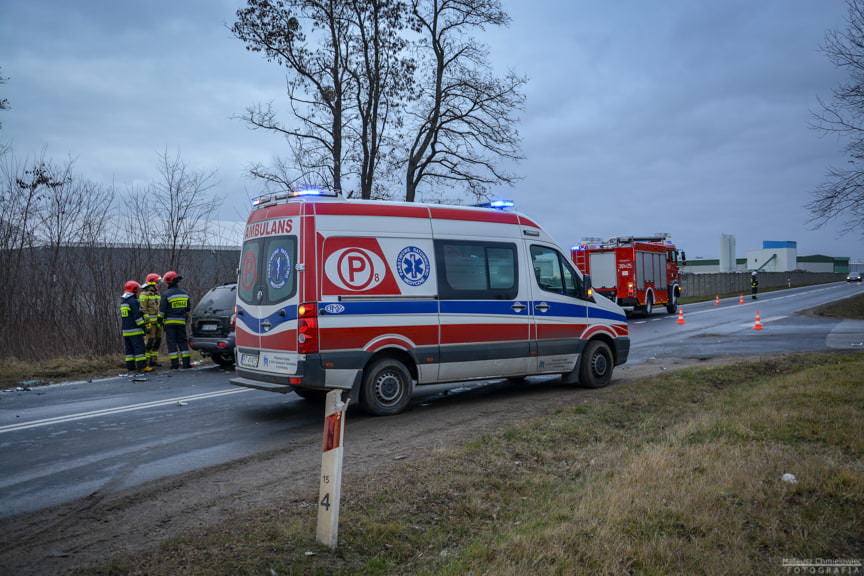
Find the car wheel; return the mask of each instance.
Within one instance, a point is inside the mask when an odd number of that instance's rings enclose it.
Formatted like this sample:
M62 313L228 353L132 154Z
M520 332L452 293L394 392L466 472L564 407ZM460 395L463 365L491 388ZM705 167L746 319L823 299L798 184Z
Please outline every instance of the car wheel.
M599 340L592 340L586 346L583 352L581 360L579 385L588 388L600 388L608 385L611 380L614 364L613 358L611 350L607 344Z
M361 393L361 404L364 410L373 415L393 415L402 412L407 406L412 396L413 384L410 373L400 361L390 358L383 358L370 366L365 372Z
M221 367L224 369L232 369L235 364L235 360L233 354L225 353L221 354L212 356L213 360Z
M312 403L322 403L326 400L327 391L321 390L316 390L300 388L294 388L294 392L299 396L305 400Z

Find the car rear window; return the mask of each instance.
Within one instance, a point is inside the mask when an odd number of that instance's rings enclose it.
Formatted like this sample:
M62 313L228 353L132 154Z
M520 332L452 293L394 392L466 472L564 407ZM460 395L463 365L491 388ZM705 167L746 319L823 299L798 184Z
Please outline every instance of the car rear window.
M212 289L206 293L199 304L199 308L211 309L217 309L232 310L235 304L236 292L236 284L217 287Z

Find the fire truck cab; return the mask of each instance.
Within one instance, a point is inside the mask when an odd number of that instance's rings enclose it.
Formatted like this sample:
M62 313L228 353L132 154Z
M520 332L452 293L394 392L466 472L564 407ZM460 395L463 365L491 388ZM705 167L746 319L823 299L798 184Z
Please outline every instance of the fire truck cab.
M679 275L679 257L683 265L684 253L677 250L666 233L648 237L615 237L603 242L593 239L585 240L571 249L571 258L583 274L590 274L595 292L608 298L629 312L636 311L647 315L652 313L655 306L664 305L668 313L676 314L681 290Z

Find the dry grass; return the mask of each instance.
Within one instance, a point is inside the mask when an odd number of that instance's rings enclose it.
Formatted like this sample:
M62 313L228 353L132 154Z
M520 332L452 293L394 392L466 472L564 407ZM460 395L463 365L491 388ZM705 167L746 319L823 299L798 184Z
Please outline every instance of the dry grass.
M330 553L313 542L315 505L300 498L277 509L262 510L225 526L172 543L149 555L118 561L87 574L427 574L431 575L614 574L730 574L783 573L783 558L864 558L864 413L864 355L793 355L765 362L666 374L654 379L611 387L583 405L567 407L548 417L401 465L395 473L345 477L338 552ZM781 479L788 472L799 480L792 485Z
M829 303L809 311L812 315L858 319L864 319L864 294L859 294L849 298Z
M0 389L22 385L36 386L53 382L73 380L86 380L92 378L119 373L126 369L122 356L107 356L83 357L68 357L39 361L24 361L13 358L0 358Z
M87 380L103 377L115 376L126 371L123 354L91 357L74 356L38 361L24 361L14 358L0 358L0 390L19 386L38 386L57 382ZM192 351L192 361L200 361L201 357L198 352ZM167 357L163 351L161 358L163 363L167 365Z

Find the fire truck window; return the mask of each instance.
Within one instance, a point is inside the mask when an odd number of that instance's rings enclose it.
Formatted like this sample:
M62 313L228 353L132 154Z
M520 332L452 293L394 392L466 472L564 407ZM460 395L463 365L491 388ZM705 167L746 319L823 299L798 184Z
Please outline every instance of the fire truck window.
M439 297L443 299L512 299L516 297L518 289L517 281L516 248L513 244L441 240L436 242L436 250L439 285Z

